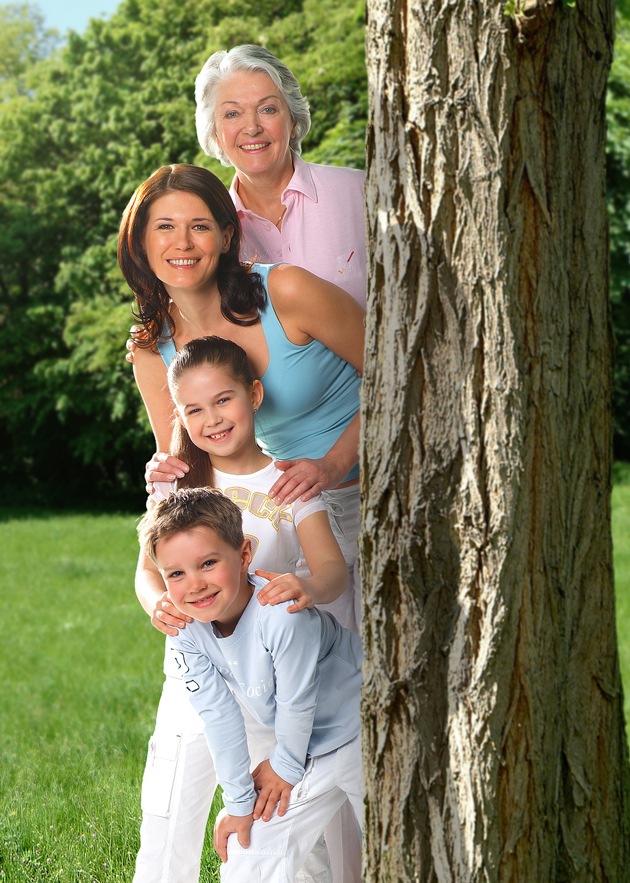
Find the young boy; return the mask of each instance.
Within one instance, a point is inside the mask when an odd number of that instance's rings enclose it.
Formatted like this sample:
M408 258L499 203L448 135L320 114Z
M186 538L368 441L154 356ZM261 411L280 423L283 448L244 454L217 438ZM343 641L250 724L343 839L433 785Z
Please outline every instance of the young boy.
M328 821L348 797L361 821L362 803L359 716L361 650L359 636L342 628L332 616L313 608L286 615L288 603L260 606L255 597L267 581L247 573L251 558L250 542L243 537L240 509L225 497L206 488L183 489L159 503L141 522L138 533L143 551L157 564L175 608L195 620L168 641L193 705L201 717L219 781L223 788L225 808L215 825L215 846L222 860L221 881L264 881L268 883L291 883ZM274 728L277 744L270 758L251 771L242 714L233 693L261 724Z

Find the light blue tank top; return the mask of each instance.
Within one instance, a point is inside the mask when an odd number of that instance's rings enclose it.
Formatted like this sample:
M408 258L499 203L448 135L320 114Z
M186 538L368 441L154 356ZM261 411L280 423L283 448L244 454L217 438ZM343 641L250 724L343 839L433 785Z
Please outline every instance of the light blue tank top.
M251 270L260 274L265 290L266 305L260 312L261 323L269 351L269 365L261 380L264 390L264 399L256 415L256 434L268 452L276 459L320 458L332 447L359 409L360 378L355 368L316 340L302 346L296 345L289 341L270 301L267 284L269 271L277 264L255 264ZM175 346L172 338L158 341L157 346L167 367L175 354ZM358 465L345 477L345 481L358 477L359 469Z

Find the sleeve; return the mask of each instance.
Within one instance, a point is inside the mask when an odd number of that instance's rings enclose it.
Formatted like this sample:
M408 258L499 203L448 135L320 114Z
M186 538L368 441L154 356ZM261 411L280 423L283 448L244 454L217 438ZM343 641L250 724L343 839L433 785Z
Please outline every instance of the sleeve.
M305 502L298 498L292 505L293 520L295 528L306 518L317 511L327 511L327 506L320 493Z
M303 776L318 699L320 680L318 662L321 640L321 626L317 610L302 610L287 617L284 604L264 609L270 614L265 619L263 639L272 656L275 678L275 728L276 746L270 758L271 765L275 772L291 784L297 784Z
M173 492L177 492L177 481L176 479L172 481L156 482L153 483L153 494L148 495L146 507L148 510L152 507L168 497Z
M181 633L175 637L168 637L167 642L174 655L174 660L185 683L191 703L203 721L206 739L213 759L218 780L222 787L225 807L231 815L240 816L253 812L256 796L253 781L250 771L250 762L244 721L240 708L224 678L206 654L201 651L194 641Z

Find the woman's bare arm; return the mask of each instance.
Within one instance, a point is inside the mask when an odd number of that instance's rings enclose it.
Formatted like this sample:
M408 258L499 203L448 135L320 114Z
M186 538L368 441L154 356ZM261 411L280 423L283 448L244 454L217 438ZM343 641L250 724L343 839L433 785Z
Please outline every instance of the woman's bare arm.
M145 406L158 451L167 451L170 444L174 410L167 383L167 370L161 356L146 348L136 348L133 363L134 376Z
M269 274L269 293L272 303L288 339L298 345L304 345L315 339L353 366L362 375L364 354L364 311L345 291L303 269L289 265L278 265ZM320 459L304 458L280 461L276 464L285 474L270 488L270 496L278 502L292 502L297 499L307 500L322 490L336 487L358 461L358 449L360 425L358 413L328 452Z
M304 345L314 338L357 369L358 373L363 374L365 327L365 313L355 300L341 288L301 268L283 263L270 271L268 280L269 294L277 315L289 340L298 345Z

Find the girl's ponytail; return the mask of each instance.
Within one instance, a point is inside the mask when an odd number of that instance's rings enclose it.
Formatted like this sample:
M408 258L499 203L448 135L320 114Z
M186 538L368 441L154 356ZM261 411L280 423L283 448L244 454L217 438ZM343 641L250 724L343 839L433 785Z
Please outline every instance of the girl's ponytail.
M174 423L170 442L169 453L180 459L189 466L189 470L182 479L178 479L178 487L212 487L212 469L210 459L207 453L196 446L191 440L184 426L176 419Z

